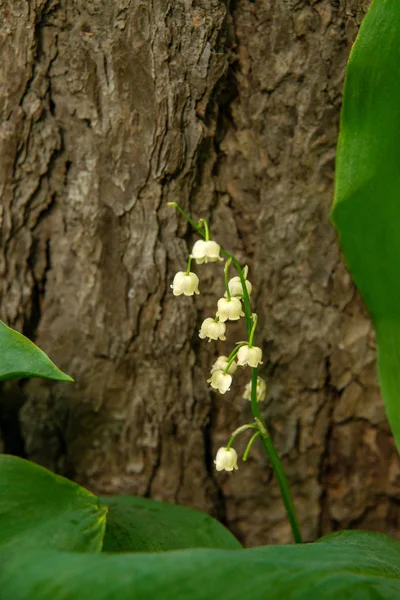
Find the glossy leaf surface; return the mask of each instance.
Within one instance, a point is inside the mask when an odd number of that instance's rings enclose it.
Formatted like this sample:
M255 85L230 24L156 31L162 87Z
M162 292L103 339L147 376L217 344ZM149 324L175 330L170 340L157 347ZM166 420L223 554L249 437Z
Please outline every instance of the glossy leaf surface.
M160 600L242 600L246 598L257 600L396 600L400 597L400 544L382 535L359 532L345 532L325 539L318 543L293 546L275 546L244 550L183 550L151 554L85 554L42 551L10 557L4 569L0 571L0 587L6 600L80 600L85 597L100 600L147 600L153 598Z
M32 342L22 334L10 328L0 321L0 380L19 378L37 377L70 382L74 380L63 372L47 357L47 355Z
M100 505L98 498L80 486L33 463L17 457L0 454L0 548L5 546L10 553L13 548L21 548L20 552L24 553L27 547L91 552L100 551L105 528L106 508Z
M101 499L104 504L108 506L107 524L104 540L103 550L110 552L144 551L153 552L187 548L206 548L237 549L242 547L232 534L220 523L206 514L185 507L132 496L120 496L118 497L105 497Z
M379 377L387 414L398 448L400 447L400 183L400 2L396 0L374 0L363 22L351 53L346 75L340 133L337 155L335 201L331 217L339 232L340 242L347 264L371 314L377 334Z

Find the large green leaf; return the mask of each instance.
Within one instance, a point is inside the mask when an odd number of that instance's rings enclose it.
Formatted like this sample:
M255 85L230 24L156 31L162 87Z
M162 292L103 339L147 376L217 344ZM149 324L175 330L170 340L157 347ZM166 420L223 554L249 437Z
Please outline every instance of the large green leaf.
M347 70L337 157L335 201L332 214L333 221L339 231L340 241L348 266L372 316L377 334L379 376L388 418L399 449L400 445L400 41L400 0L374 0L361 26L359 34L351 53Z
M98 498L83 488L31 462L17 457L0 454L0 548L5 546L8 553L14 548L24 548L28 547L39 548L56 548L61 550L100 551L105 527L106 508L100 505Z
M103 551L112 552L143 551L153 552L189 548L206 548L237 549L242 547L236 539L222 524L205 514L188 508L147 499L128 496L118 497L105 497L101 499L108 507L107 524L103 547Z
M65 381L73 381L73 379L58 369L42 350L39 349L36 345L23 335L8 327L0 320L0 381L7 379L33 377L39 377L56 380Z
M101 600L190 600L267 600L398 600L400 596L400 544L382 535L357 532L349 532L327 538L316 544L257 548L249 550L182 550L152 554L79 554L60 552L40 552L8 556L0 572L0 588L3 600L81 600L86 597Z

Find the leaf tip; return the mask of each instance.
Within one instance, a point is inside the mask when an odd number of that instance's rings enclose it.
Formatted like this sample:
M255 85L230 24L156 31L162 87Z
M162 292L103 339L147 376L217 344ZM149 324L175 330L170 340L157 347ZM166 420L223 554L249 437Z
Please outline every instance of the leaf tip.
M62 381L72 383L76 382L75 381L75 380L67 374L61 371L60 370L60 375L59 380Z
M45 376L45 378L68 383L74 383L75 381L71 376L59 369L53 362L52 365L54 368L53 372L51 375Z

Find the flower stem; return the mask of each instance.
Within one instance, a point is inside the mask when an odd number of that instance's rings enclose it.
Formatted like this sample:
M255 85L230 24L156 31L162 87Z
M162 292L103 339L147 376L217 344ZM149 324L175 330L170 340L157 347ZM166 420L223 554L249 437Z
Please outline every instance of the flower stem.
M245 314L246 328L248 337L250 336L253 322L252 316L251 305L249 296L247 288L245 282L245 277L244 272L236 258L221 248L221 254L225 256L226 258L230 258L238 273L241 283L243 291L243 298Z
M253 316L253 323L250 335L248 344L249 348L251 348L253 344L254 337L256 326L257 326L258 318L257 314L254 313Z
M244 462L247 461L248 456L253 443L257 437L261 435L261 431L259 430L252 436L245 450L245 452L242 459Z
M251 428L259 430L258 429L257 425L253 424L245 424L236 429L232 434L228 442L226 449L229 450L231 447L237 435L246 430Z
M232 300L231 299L231 295L229 287L229 267L232 261L230 257L226 262L225 265L224 269L225 283L227 298L228 301Z
M205 235L205 231L203 231L201 227L192 219L191 218L176 202L169 202L168 205L177 209L192 226L204 239Z
M202 217L199 221L199 225L200 227L203 226L204 228L204 235L205 241L209 241L209 229L207 221L203 218Z
M188 259L187 266L186 275L189 275L190 273L192 258L190 255Z
M261 416L257 399L257 386L258 368L253 368L252 373L251 408L256 421L259 425L261 432L262 443L270 461L277 479L283 501L291 528L293 537L296 543L302 543L302 537L298 522L295 508L286 476L282 464L264 421Z
M244 343L240 343L236 345L233 351L229 355L227 364L224 370L224 374L227 374L231 365L233 362L241 346L245 344Z

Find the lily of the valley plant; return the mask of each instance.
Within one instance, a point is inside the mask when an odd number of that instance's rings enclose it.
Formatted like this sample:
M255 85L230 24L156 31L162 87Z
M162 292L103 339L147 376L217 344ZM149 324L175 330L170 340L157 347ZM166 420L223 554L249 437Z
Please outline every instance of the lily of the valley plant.
M241 460L246 461L254 441L259 437L269 458L276 475L294 538L297 543L302 541L296 513L285 473L259 408L259 402L266 398L266 385L264 380L258 376L258 366L263 363L262 349L255 344L255 336L258 319L257 314L252 311L250 297L253 287L248 278L248 266L242 268L236 258L221 248L217 241L211 240L207 220L201 219L197 224L177 203L168 203L178 210L203 238L196 241L188 259L186 271L180 271L175 275L171 287L174 295L192 296L200 293L200 283L198 275L192 271L192 260L198 265L205 263L217 263L224 260L225 292L224 297L218 300L215 315L206 318L200 328L199 337L209 341L226 340L225 334L230 321L237 321L244 317L247 340L237 342L228 356L220 356L213 365L208 383L222 395L231 389L235 373L238 367L251 368L251 380L244 389L243 397L250 400L251 411L253 415L253 421L240 426L233 432L226 446L219 449L214 461L217 471L232 471L238 469L238 455L233 446L236 436L250 429L252 435ZM229 279L229 271L233 266L238 274Z

